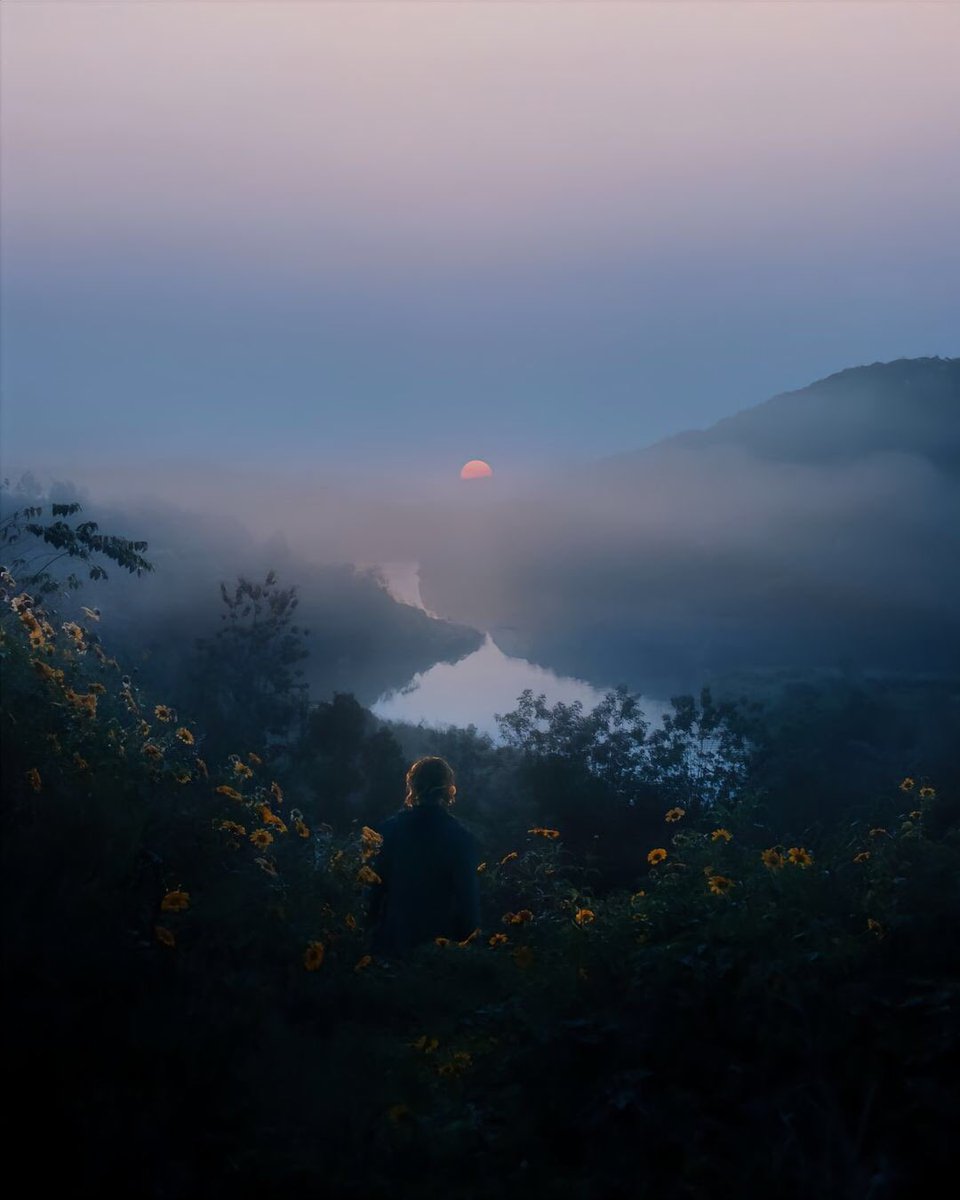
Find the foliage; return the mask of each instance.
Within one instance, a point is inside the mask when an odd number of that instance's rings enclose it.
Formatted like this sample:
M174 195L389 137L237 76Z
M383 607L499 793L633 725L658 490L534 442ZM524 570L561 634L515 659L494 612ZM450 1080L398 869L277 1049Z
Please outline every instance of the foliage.
M100 559L110 560L130 573L139 575L153 570L153 565L142 556L148 543L100 533L98 523L91 521L72 522L68 520L83 510L78 502L31 505L17 509L0 519L0 547L17 547L7 568L20 580L22 586L43 597L65 589L78 590L83 583L73 571L62 579L51 570L62 559L79 560L89 564L88 573L89 580L100 580L108 577ZM47 506L50 510L48 519L42 522Z
M690 695L673 698L673 712L665 715L661 727L651 733L648 749L649 759L665 797L674 804L698 814L712 808L721 809L740 800L747 775L747 754L750 736L753 731L751 718L756 709L745 706L744 702L718 701L707 687L700 692L699 703Z
M856 815L867 817L893 774L928 771L947 793L960 790L960 762L956 750L960 718L960 690L955 679L875 679L820 674L805 677L787 676L761 690L755 681L752 690L761 712L750 727L749 782L775 812L780 829L800 835L811 827L827 829ZM737 691L751 687L746 680L737 680Z
M611 880L627 886L635 875L637 841L653 836L664 810L679 806L693 816L709 810L721 812L743 790L747 757L746 716L735 703L715 701L707 688L697 701L690 697L676 697L660 728L651 731L636 696L621 688L607 694L592 711L586 712L581 703L547 705L544 697L525 690L515 711L498 719L505 742L521 757L517 784L530 801L530 818L541 824L563 826L566 840Z
M622 688L608 694L592 711L586 713L580 700L568 705L560 702L549 708L543 695L535 697L530 689L522 693L515 711L497 719L506 744L522 749L524 753L541 758L557 758L581 764L622 800L629 800L645 759L644 741L648 726L636 698Z
M403 964L370 958L364 930L365 873L376 868L376 832L394 771L400 799L403 761L395 741L346 696L308 712L301 736L271 760L257 750L289 730L292 709L274 706L296 688L293 596L269 581L228 592L228 631L210 651L209 670L223 672L241 703L201 711L202 723L138 688L96 637L97 619L62 622L8 573L2 579L5 930L4 957L10 988L7 1059L18 1104L10 1133L26 1141L40 1105L68 1184L83 1193L201 1196L487 1197L543 1195L576 1198L745 1196L767 1191L876 1200L923 1188L949 1154L956 1026L960 840L954 799L920 774L890 781L867 814L849 814L805 838L784 839L750 772L758 728L708 697L678 700L662 731L650 731L629 695L615 692L592 714L522 696L504 748L462 731L445 736L466 753L459 799L483 829L483 927L464 944L428 945ZM479 812L472 811L467 776L489 788ZM207 721L217 719L226 753L214 756ZM286 657L273 675L270 656L279 643Z
M397 808L397 781L403 778L405 765L399 745L393 735L349 694L335 694L331 701L314 704L305 719L302 734L292 749L290 773L305 806L314 802L319 819L342 832L361 819L370 820L386 816Z
M240 577L231 590L221 583L222 627L212 638L199 638L193 667L197 699L212 744L220 754L238 738L243 745L276 755L292 739L305 715L307 689L300 664L307 656L306 631L293 622L298 600L295 587L280 588L275 572L269 571L261 584Z

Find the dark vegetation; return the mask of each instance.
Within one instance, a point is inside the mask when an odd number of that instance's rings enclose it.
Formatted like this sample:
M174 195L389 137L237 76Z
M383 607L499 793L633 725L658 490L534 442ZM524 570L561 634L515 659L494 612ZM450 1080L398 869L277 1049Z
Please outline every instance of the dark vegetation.
M76 513L40 511L6 525L1 597L5 1045L12 1144L46 1148L29 1159L35 1185L100 1196L462 1197L545 1196L563 1198L810 1196L863 1200L917 1194L951 1158L958 1111L956 1084L960 851L957 684L827 677L779 681L753 699L679 696L663 725L652 730L628 690L612 691L593 713L523 694L496 743L473 730L383 726L350 694L312 704L303 686L306 642L293 588L271 576L224 589L222 631L183 652L193 666L179 698L148 686L116 652L93 585L79 593L31 558L57 520L75 528L55 535L77 573L148 570L148 547L79 530ZM482 930L465 945L430 945L403 966L370 959L363 924L366 873L376 868L376 823L400 804L405 763L424 752L445 754L458 771L459 812L484 845ZM9 534L28 520L38 528L11 544Z
M296 623L305 633L302 645L310 652L300 663L303 681L316 697L349 691L366 705L439 662L455 662L482 644L482 635L475 629L432 618L416 608L395 602L372 570L358 570L348 563L307 561L279 537L256 540L239 521L191 512L154 502L122 512L104 503L90 503L83 497L83 522L94 521L106 529L132 525L149 543L153 570L138 577L113 569L97 588L97 604L111 629L111 645L137 683L191 709L197 707L195 649L198 639L210 643L229 620L225 605L219 612L215 598L222 583L240 575L252 585L262 584L271 570L280 581L270 585L278 595L297 584L289 603L296 601ZM77 501L76 488L62 483L45 490L29 473L0 498L0 519L50 500ZM58 602L65 615L77 616L79 598L72 593Z

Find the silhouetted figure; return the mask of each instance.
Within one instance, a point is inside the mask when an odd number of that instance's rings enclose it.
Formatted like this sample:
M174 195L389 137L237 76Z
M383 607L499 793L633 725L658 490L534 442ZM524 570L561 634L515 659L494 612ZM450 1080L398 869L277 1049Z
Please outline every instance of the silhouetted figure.
M446 810L456 794L453 771L443 758L429 757L417 761L408 769L405 808L382 822L378 830L384 839L377 858L372 865L382 882L372 886L368 916L372 931L372 953L403 958L417 946L440 936L464 941L479 926L478 845L474 836Z

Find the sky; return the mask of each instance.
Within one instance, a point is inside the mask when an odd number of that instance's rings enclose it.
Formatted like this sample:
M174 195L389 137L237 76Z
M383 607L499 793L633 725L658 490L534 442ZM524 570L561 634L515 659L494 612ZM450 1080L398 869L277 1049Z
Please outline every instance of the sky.
M485 458L503 480L641 446L679 430L697 427L848 366L908 356L960 354L960 71L960 5L929 3L694 3L130 2L7 0L2 9L0 136L0 334L2 350L1 470L130 481L230 471L258 486L271 478L383 480L392 488L456 474L467 458Z

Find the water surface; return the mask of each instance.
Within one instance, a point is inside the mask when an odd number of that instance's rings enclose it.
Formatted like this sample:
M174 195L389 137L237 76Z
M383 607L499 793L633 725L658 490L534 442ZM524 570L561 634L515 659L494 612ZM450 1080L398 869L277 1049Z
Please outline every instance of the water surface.
M518 698L525 689L544 694L548 704L581 702L587 710L602 700L603 692L583 680L560 675L548 668L504 653L488 632L482 646L456 663L439 663L414 677L404 688L381 696L372 708L375 714L386 719L431 725L475 726L479 730L497 736L496 714L507 714L516 707ZM424 606L420 593L417 563L387 563L380 567L388 589L396 600L419 608L433 616ZM656 719L666 706L657 701L644 701L648 719Z

